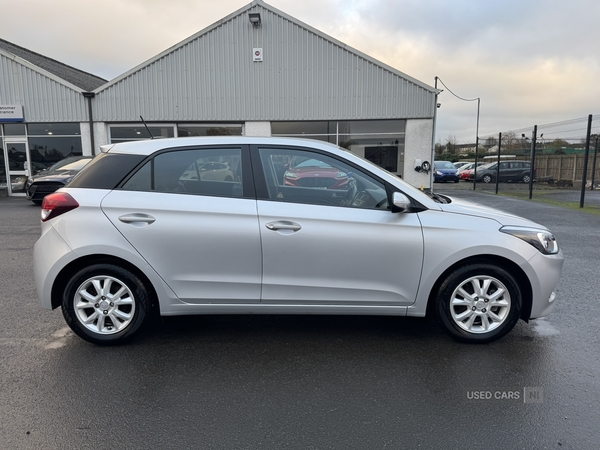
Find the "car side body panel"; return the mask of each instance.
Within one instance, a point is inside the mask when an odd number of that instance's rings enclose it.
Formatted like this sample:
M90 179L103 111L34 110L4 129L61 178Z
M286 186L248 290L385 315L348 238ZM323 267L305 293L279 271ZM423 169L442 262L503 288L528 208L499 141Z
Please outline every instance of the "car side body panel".
M146 261L110 223L100 208L100 203L109 191L85 189L84 195L78 195L79 189L62 188L65 192L69 192L81 205L77 208L42 224L42 236L34 246L34 274L38 287L38 294L43 307L52 310L52 286L61 270L69 264L86 257L94 256L98 257L109 256L127 261L140 270L151 282L161 302L161 308L180 302L173 292Z

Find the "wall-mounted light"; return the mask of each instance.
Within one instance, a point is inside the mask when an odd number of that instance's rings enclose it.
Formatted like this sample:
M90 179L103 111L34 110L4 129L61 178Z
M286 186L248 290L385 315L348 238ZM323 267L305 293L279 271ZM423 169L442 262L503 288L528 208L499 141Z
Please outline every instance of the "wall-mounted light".
M255 27L260 27L261 25L261 18L260 13L249 13L249 20L253 25Z

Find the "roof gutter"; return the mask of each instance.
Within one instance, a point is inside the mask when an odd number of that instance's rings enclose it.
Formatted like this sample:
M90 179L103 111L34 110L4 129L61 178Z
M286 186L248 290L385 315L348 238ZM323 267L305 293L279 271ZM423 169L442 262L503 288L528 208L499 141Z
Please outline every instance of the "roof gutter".
M83 96L87 99L88 103L89 129L90 127L90 136L92 155L95 155L95 140L93 122L92 97L93 98L95 97L95 93L91 92L82 92Z

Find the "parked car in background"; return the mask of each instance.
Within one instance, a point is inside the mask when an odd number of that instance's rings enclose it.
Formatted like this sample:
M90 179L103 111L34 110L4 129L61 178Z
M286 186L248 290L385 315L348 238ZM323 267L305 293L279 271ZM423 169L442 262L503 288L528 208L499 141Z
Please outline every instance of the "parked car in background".
M289 168L284 174L284 184L288 186L292 186L311 187L323 189L345 189L348 184L349 178L347 173L331 166L323 161L311 158L294 157Z
M115 344L129 339L155 316L202 314L352 314L432 317L449 335L463 342L486 343L506 335L521 318L527 320L548 315L557 303L554 292L564 260L554 236L546 228L529 220L437 194L422 192L374 164L330 143L302 139L243 137L229 137L157 139L102 146L102 151L69 185L45 197L41 209L41 235L34 247L34 276L41 305L48 310L60 307L68 325L81 338L100 345ZM329 177L339 181L352 176L341 189L287 184L294 176L279 179L275 166L285 160L295 163L287 170L296 170L303 165L322 168L323 172L308 171L302 179ZM238 176L235 181L180 180L192 164L202 167L205 162L228 162Z
M455 168L459 169L468 164L470 164L469 162L461 161L457 162L455 162L452 164L456 167Z
M90 156L73 156L64 159L28 178L25 184L25 190L27 198L36 204L41 204L45 196L63 187L84 167L94 158Z
M454 165L454 164L448 161L434 161L434 182L446 182L450 181L458 183L459 181L458 170Z
M458 171L459 179L467 181L471 181L470 177L471 171L472 173L474 166L475 168L475 162L471 162L467 164L462 166ZM477 162L477 168L485 164L482 162Z
M476 173L476 180L486 183L495 182L498 174L498 181L503 182L522 182L529 183L531 179L531 163L528 161L501 161L498 171L498 162L490 163L477 168ZM474 179L474 175L472 172L470 179ZM535 177L535 168L534 170L534 179Z

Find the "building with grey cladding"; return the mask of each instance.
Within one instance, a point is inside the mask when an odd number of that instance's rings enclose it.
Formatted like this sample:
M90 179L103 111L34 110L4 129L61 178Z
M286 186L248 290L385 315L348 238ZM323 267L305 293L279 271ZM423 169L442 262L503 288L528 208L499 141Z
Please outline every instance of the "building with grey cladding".
M108 81L0 39L0 106L13 108L14 116L0 115L1 143L0 182L11 195L22 192L19 180L69 155L93 155L102 144L150 138L139 117L146 121L153 135L167 137L208 135L293 136L329 141L367 158L417 186L429 186L429 175L414 171L416 159L429 160L431 152L435 95L435 89L339 41L259 0L251 3L114 79ZM6 182L7 170L11 183Z

